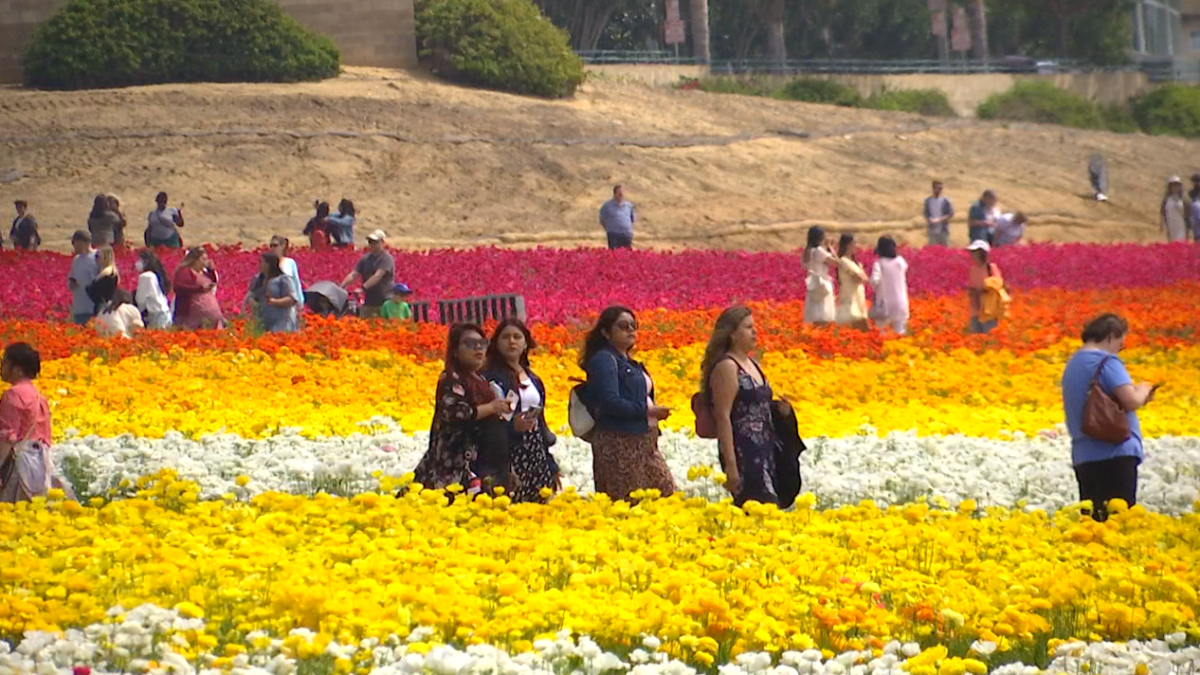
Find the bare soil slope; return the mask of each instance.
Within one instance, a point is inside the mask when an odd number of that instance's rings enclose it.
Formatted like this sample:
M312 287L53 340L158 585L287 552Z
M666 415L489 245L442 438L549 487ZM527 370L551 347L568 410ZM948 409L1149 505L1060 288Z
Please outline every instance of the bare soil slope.
M31 200L48 247L65 249L71 232L83 226L94 194L115 191L124 201L132 238L138 240L155 193L162 189L186 204L188 241L263 243L274 232L298 238L315 199L351 198L359 208L359 240L372 228L386 229L394 246L411 247L601 243L596 211L614 183L623 183L639 210L638 245L770 249L797 247L811 223L872 234L887 231L918 244L923 238L918 212L930 178L943 178L960 214L953 232L964 241L966 206L985 188L995 188L1006 210L1023 210L1032 217L1031 239L1061 241L1158 241L1157 209L1166 177L1200 168L1200 143L1175 139L948 120L666 89L609 81L590 81L573 101L547 101L455 87L405 72L353 69L337 80L302 85L191 85L70 93L0 90L0 195L6 212L14 197ZM1109 157L1114 203L1105 206L1087 200L1086 162L1093 149Z

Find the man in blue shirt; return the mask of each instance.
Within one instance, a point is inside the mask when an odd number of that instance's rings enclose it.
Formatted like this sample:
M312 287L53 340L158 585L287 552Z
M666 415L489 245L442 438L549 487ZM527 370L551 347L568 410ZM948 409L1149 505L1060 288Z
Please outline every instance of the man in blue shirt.
M633 237L633 225L636 221L636 215L633 203L624 200L623 189L622 185L616 185L613 190L613 199L603 203L599 213L599 221L606 231L609 250L622 249L632 249Z
M996 204L996 194L991 190L987 190L982 193L981 200L972 203L969 212L969 242L980 241L991 243L991 234L995 224L993 212Z
M927 224L928 246L949 246L949 223L953 218L955 214L953 206L948 198L943 195L943 182L935 181L932 185L932 195L924 200L924 217Z
M72 294L72 321L78 325L84 325L95 315L95 302L87 295L87 288L98 276L98 265L90 234L85 230L77 230L71 240L75 255L72 262L67 282L68 287Z
M1136 411L1151 401L1158 387L1143 383L1135 385L1118 354L1123 347L1128 328L1127 321L1114 314L1104 314L1091 321L1085 328L1082 335L1083 346L1068 360L1062 379L1064 415L1071 439L1072 459L1081 499L1093 502L1093 517L1099 521L1107 519L1107 501L1118 498L1125 500L1130 507L1136 504L1137 469L1143 458L1142 433ZM1115 401L1126 414L1130 435L1122 443L1114 443L1089 436L1084 430L1084 416L1094 377L1104 393Z

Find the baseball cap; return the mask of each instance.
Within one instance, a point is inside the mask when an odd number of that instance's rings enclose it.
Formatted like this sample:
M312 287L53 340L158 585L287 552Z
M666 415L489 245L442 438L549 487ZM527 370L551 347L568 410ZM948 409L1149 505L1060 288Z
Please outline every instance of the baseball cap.
M989 252L991 247L986 241L981 240L972 241L966 250L973 251L981 250L985 252Z
M1171 176L1169 180L1169 184L1182 183L1181 177L1177 176Z
M398 294L410 294L413 292L408 285L404 283L396 283L393 287L393 293Z
M367 236L367 239L369 242L374 241L386 241L386 233L382 230L376 229Z

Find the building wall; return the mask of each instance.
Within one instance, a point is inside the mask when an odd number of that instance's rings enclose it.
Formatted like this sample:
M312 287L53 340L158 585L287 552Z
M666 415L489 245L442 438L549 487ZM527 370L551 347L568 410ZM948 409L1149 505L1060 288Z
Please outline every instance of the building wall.
M277 0L279 4L305 26L332 39L340 50L343 65L389 67L412 67L417 61L412 0ZM0 0L0 84L21 82L19 56L35 26L49 17L68 0Z
M1183 0L1181 8L1182 21L1181 38L1182 56L1193 59L1200 58L1200 0Z
M1144 73L1131 71L1069 74L1020 75L1012 74L974 74L952 75L929 74L865 75L849 74L816 76L835 80L856 88L864 97L885 89L942 89L955 109L960 116L973 117L979 104L991 96L1009 90L1016 82L1024 80L1048 80L1058 87L1106 104L1121 104L1149 89L1150 85ZM700 66L654 65L594 65L587 68L589 72L608 78L633 80L655 85L676 84L681 77L699 78L708 75L707 67Z

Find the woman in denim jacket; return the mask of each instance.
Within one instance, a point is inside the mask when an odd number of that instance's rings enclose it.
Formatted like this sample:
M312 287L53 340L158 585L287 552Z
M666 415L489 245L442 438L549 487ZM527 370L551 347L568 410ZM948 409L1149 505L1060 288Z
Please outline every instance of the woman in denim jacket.
M494 386L499 388L499 395L511 404L512 412L507 418L512 481L511 497L513 502L545 502L550 494L556 490L559 482L558 466L550 450L557 440L545 423L546 390L542 381L529 366L529 353L537 346L524 323L516 319L506 319L499 324L493 334L487 354L487 369L483 376Z
M663 497L673 494L675 487L671 473L658 447L659 423L669 417L671 411L654 403L654 383L644 367L629 357L637 339L637 319L631 310L619 306L606 308L586 338L580 364L587 373L586 396L596 422L592 443L595 490L607 494L614 500L626 500L635 490L658 489Z

